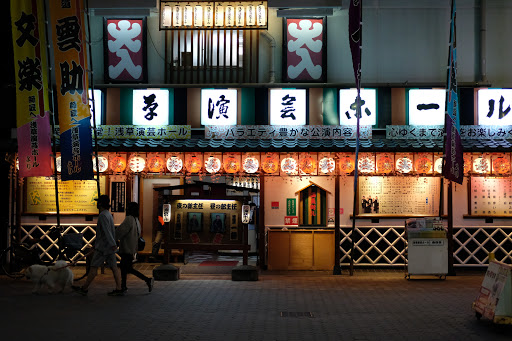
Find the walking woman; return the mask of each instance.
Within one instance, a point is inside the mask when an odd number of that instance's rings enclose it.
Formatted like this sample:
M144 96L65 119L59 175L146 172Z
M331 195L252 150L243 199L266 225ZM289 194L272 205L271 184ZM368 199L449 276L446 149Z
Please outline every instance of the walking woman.
M134 255L137 251L138 239L141 232L141 227L138 219L139 211L139 205L135 202L131 202L127 204L126 217L119 227L116 230L116 239L120 241L119 252L121 259L120 265L121 273L121 286L124 293L128 290L126 285L128 272L145 281L148 287L150 293L153 289L154 279L145 276L141 273L133 268L133 263Z

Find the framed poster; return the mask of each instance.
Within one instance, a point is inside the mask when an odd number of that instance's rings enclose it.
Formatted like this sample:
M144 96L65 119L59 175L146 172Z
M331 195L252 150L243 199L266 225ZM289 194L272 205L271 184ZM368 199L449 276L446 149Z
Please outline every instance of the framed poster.
M210 232L215 233L224 233L225 231L225 220L226 214L224 213L211 213L211 221Z
M327 42L326 31L327 17L321 18L285 18L284 23L283 38L283 80L286 82L326 82L327 54Z
M136 18L132 19L126 18L104 18L104 77L105 83L147 83L147 55L146 32L146 18Z
M189 212L187 215L187 232L189 233L198 232L202 232L203 228L202 227L202 213L200 212Z

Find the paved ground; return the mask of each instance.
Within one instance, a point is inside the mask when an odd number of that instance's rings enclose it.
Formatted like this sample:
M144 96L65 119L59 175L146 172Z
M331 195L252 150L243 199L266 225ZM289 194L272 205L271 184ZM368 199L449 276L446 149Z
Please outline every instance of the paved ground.
M129 290L125 297L110 297L105 294L115 285L108 269L104 274L99 274L86 297L70 292L57 295L31 295L31 283L25 280L13 280L0 275L0 324L2 340L20 339L25 340L201 340L449 340L512 340L512 325L496 325L487 320L477 320L471 308L483 278L483 271L461 272L443 281L430 276L417 276L408 282L400 271L357 270L352 277L345 272L340 276L333 276L326 272L262 272L258 282L232 282L230 275L182 275L179 281L156 282L153 292L149 293L146 285L134 277L129 278ZM137 268L150 275L155 264L136 264ZM84 271L79 267L74 270L77 274Z

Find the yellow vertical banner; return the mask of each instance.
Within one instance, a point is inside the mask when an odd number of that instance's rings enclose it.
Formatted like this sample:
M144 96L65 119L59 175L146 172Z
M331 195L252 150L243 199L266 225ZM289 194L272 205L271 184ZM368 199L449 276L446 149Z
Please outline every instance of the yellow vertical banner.
M28 0L11 0L10 4L16 86L16 102L18 153L20 177L37 176L47 176L52 174L51 163L51 148L48 99L47 50L44 5L44 1Z
M85 27L83 4L83 0L50 0L50 11L57 91L58 112L60 132L60 141L62 161L62 180L89 180L93 178L92 161L92 141L90 123L90 110L88 104L88 84Z

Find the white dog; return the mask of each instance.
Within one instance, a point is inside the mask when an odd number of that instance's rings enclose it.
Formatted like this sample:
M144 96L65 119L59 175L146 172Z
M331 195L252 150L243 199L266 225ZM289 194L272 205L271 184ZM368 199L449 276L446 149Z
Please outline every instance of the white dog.
M70 288L73 282L73 272L70 270L66 261L58 260L53 266L33 265L26 269L25 273L25 277L34 283L32 293L37 293L43 286L47 287L49 293L62 293L66 287Z

